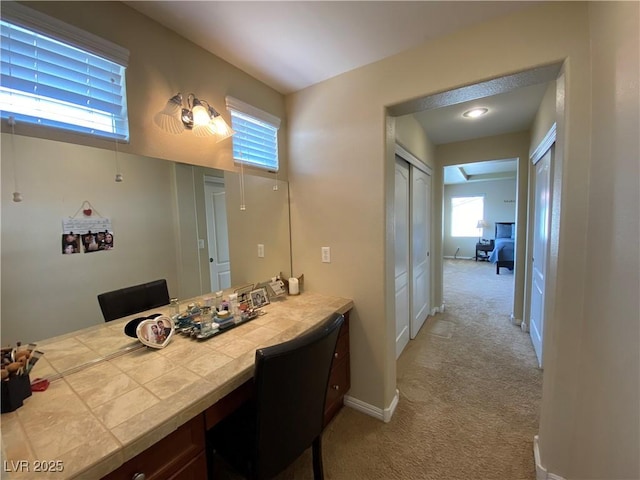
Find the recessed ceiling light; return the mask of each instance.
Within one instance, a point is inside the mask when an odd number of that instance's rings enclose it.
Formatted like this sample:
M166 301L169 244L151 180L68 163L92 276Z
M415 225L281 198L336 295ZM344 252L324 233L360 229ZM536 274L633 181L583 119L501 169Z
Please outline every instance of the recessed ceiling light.
M467 118L476 118L484 115L489 112L487 108L477 108L470 110L463 113L463 116Z

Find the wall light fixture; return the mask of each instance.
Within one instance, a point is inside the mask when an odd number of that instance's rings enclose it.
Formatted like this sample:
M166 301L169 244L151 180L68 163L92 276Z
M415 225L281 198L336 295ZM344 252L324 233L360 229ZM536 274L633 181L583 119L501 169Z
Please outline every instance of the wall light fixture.
M174 134L179 134L186 130L191 130L196 136L203 137L208 137L212 136L216 137L216 143L231 136L235 133L222 117L208 102L198 99L192 93L187 96L187 104L186 109L183 105L183 95L179 93L169 99L164 109L154 115L154 121L158 127L167 132Z

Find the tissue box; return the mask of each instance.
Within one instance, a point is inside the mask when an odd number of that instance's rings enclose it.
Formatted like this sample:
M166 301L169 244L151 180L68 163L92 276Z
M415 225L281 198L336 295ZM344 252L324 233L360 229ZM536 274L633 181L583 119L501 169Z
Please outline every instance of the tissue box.
M24 399L32 395L31 388L31 384L29 375L10 376L8 380L1 381L1 413L11 412L22 406Z

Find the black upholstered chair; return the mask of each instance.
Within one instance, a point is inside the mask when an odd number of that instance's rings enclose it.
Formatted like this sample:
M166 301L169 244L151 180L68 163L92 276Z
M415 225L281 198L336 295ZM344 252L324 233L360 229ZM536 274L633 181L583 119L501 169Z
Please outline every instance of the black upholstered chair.
M214 477L220 457L237 472L249 479L267 479L273 477L285 469L307 449L312 446L314 480L323 479L322 445L321 439L325 401L331 366L340 328L344 321L344 316L336 313L310 333L287 342L256 351L254 380L255 396L233 413L207 432L210 476Z
M170 304L170 299L166 280L162 279L146 283L104 293L97 296L99 304L105 320L107 322L136 313Z

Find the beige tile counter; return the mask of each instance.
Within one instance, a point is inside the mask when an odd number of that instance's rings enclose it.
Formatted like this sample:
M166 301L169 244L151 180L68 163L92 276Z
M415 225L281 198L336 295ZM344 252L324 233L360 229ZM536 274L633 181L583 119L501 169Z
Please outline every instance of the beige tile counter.
M46 353L31 372L31 379L46 377L89 363L86 367L52 382L46 392L34 392L17 411L1 414L2 450L2 478L83 479L99 478L118 467L218 401L252 376L256 348L276 344L304 333L336 311L344 313L353 307L351 300L306 292L298 296L282 298L262 308L267 314L210 339L201 341L176 334L165 348L158 350L144 347L107 360L103 358L125 348L139 345L138 341L125 335L123 329L128 320L145 315L138 314L38 343L38 348ZM41 461L59 461L63 472L34 472ZM171 313L168 305L145 313Z

